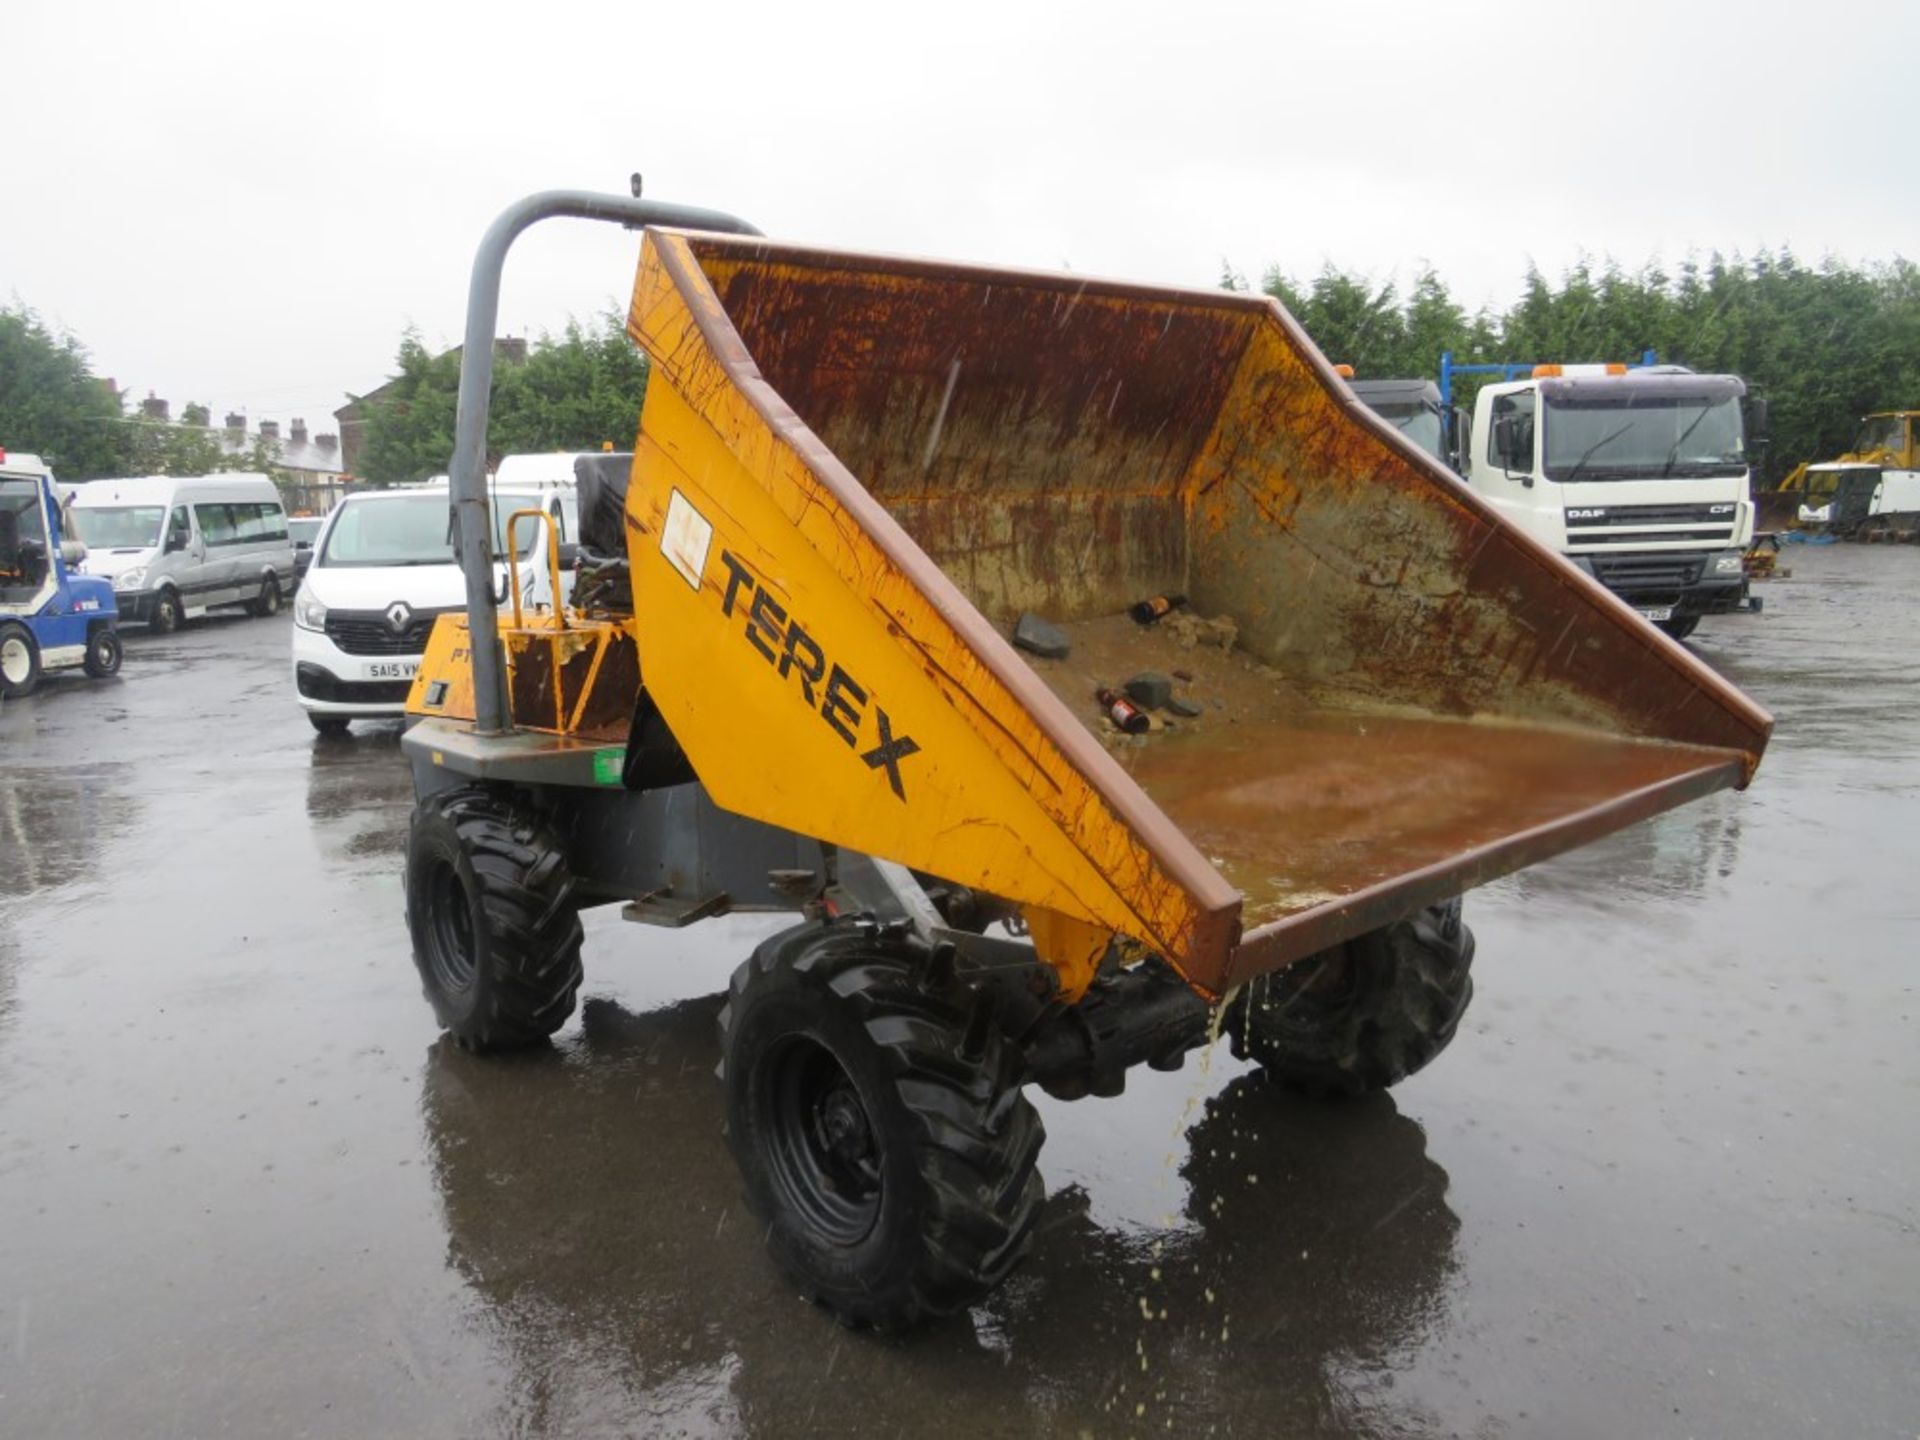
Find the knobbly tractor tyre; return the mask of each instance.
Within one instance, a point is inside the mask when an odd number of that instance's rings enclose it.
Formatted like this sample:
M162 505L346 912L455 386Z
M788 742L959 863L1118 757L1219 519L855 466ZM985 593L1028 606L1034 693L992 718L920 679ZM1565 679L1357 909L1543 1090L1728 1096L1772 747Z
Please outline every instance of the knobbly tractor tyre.
M116 674L121 667L123 656L123 644L117 631L112 625L103 625L95 628L89 636L83 663L84 672L91 678L107 678Z
M1288 1091L1316 1099L1351 1098L1386 1089L1425 1067L1451 1042L1472 995L1473 934L1461 919L1461 903L1457 898L1251 981L1229 1010L1225 1023L1235 1055L1257 1062L1268 1080Z
M428 999L444 1029L463 1047L475 1051L511 1050L543 1044L572 1014L582 976L582 933L565 856L554 836L538 818L486 789L471 787L438 793L416 804L410 827L406 872L407 913L415 960Z
M41 676L41 662L38 647L32 634L23 626L15 624L0 625L0 698L23 698L34 691Z
M1010 1273L1025 1254L1045 1193L1035 1165L1045 1131L1021 1091L1021 1059L963 985L930 976L928 963L864 924L804 925L766 940L734 974L720 1019L728 1140L775 1263L803 1292L849 1326L897 1333L978 1302Z

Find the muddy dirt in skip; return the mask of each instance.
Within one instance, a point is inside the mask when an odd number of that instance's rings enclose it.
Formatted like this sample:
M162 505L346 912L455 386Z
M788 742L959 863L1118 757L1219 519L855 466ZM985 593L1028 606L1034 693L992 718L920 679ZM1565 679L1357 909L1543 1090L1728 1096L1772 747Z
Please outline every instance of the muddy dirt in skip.
M1920 1163L1911 1123L1920 1094L1911 836L1920 790L1920 554L1839 546L1798 555L1760 618L1707 621L1692 646L1777 714L1778 730L1760 779L1471 894L1479 997L1446 1056L1387 1097L1325 1109L1275 1097L1221 1047L1176 1073L1135 1072L1122 1099L1042 1104L1048 1202L1030 1261L983 1306L902 1343L852 1336L791 1294L766 1262L721 1139L713 1017L728 972L770 923L738 917L668 934L588 913L584 1004L550 1051L496 1063L441 1042L408 958L398 879L411 793L391 725L317 742L289 698L286 619L203 622L164 640L131 633L119 681L56 681L0 719L0 1436L252 1435L1904 1436L1920 1411ZM1116 668L1195 671L1213 659L1198 649Z
M1234 646L1232 621L1177 612L1146 626L1124 614L1061 625L1072 648L1066 658L1025 657L1074 714L1101 739L1130 776L1245 896L1243 923L1250 928L1584 810L1627 792L1728 760L1724 754L1692 747L1631 741L1544 727L1443 719L1314 704L1287 676ZM1095 696L1144 672L1168 677L1194 716L1151 710L1152 730L1128 735L1114 725Z

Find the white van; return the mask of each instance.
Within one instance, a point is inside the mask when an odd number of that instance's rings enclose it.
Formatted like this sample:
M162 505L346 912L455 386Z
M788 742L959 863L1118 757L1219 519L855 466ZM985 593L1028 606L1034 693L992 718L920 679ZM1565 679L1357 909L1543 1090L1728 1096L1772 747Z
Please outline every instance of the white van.
M490 481L490 488L509 489L518 494L534 490L539 493L541 507L555 519L561 543L579 543L578 493L576 477L576 461L600 452L553 452L549 453L506 455L500 460Z
M159 476L91 481L76 487L71 508L75 524L88 550L85 571L112 579L122 621L144 621L153 632L166 633L218 606L242 606L259 616L276 614L295 581L294 554L279 490L266 474L237 473L194 477Z
M349 495L334 508L319 536L294 603L292 674L296 699L320 735L342 736L354 718L399 717L437 616L467 609L464 577L453 557L449 490L443 486L418 486ZM552 608L544 525L524 519L514 531L522 606ZM510 516L519 510L547 510L548 491L495 486L491 498L495 554L505 555L504 533ZM507 566L503 561L496 572L496 593L508 607ZM562 575L563 591L570 591L572 574Z

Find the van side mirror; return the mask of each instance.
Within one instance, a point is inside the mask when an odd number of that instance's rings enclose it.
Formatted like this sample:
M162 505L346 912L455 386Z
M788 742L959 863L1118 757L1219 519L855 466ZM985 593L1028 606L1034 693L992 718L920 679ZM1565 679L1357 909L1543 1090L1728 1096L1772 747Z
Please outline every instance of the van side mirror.
M175 531L169 531L162 553L175 553L187 550L189 537L185 532Z

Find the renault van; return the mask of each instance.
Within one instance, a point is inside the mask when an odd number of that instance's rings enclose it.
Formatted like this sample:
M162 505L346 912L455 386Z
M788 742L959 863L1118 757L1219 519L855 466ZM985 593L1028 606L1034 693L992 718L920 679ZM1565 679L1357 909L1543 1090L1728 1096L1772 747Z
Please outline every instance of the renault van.
M453 555L449 490L432 485L356 493L343 499L326 519L294 603L292 664L295 698L322 736L345 735L353 719L399 717L437 616L466 610L465 581ZM524 518L513 532L522 605L550 609L553 599L544 525ZM505 556L505 529L516 510L547 511L543 489L514 490L501 487L492 492L493 553ZM507 598L509 567L503 560L496 571L496 595ZM562 592L571 591L571 572L562 572ZM563 563L572 561L574 546L562 546Z

